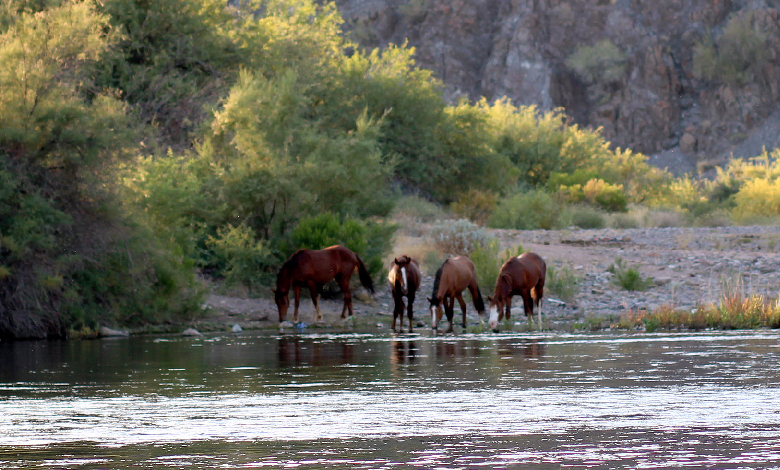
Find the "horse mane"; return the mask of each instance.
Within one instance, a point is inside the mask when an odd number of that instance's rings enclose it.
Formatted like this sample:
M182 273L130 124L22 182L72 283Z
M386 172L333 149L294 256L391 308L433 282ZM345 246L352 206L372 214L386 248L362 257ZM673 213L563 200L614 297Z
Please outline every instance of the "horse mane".
M437 271L434 280L432 297L433 301L433 305L438 305L439 301L437 295L444 266L449 262L448 258L440 267Z
M291 255L289 259L283 263L279 270L277 274L277 289L281 288L280 287L280 281L286 273L290 272L294 266L298 265L298 259L304 250L300 249Z

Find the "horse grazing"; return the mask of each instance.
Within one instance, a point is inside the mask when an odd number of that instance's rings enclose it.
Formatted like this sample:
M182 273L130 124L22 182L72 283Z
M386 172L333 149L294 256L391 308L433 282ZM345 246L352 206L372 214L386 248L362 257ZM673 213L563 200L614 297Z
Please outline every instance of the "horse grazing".
M519 256L510 259L504 263L497 278L493 296L488 298L490 315L489 320L489 327L496 331L505 309L506 318L510 318L511 308L511 296L519 295L523 298L524 310L529 320L529 324L533 327L533 310L534 304L538 306L539 316L538 327L541 328L541 303L546 273L546 263L540 256L532 252L526 252Z
M396 319L400 317L399 333L403 331L403 321L404 305L403 296L407 296L407 303L406 307L409 324L409 332L413 332L413 305L415 298L416 292L420 286L421 278L418 262L405 254L399 258L395 258L389 271L388 278L394 301L394 307L392 328L395 332L396 324Z
M343 306L341 318L345 318L346 310L353 316L352 297L350 286L350 280L353 273L357 268L361 284L372 293L374 293L373 282L361 259L352 251L340 245L335 245L322 250L310 250L302 249L297 251L282 265L277 276L277 285L274 291L280 322L284 320L289 305L288 292L292 286L294 293L294 322L298 322L298 315L301 287L308 287L316 312L316 321L322 321L322 316L318 303L318 289L331 280L335 279L343 293Z
M447 332L453 332L454 300L457 299L461 307L463 315L462 326L466 328L466 304L462 296L462 291L468 287L481 320L485 312L485 305L479 290L474 264L468 257L464 256L446 259L435 275L432 298L429 298L430 305L432 328L436 330L442 316L442 307L450 323Z

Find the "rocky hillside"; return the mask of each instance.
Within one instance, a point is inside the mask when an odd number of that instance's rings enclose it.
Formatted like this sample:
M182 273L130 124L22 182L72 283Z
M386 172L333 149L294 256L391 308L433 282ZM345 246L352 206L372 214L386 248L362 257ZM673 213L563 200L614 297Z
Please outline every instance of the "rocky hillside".
M544 111L561 106L578 125L603 128L604 136L616 146L631 148L651 156L652 161L677 173L694 170L699 162L719 163L730 156L755 156L763 145L772 150L778 143L780 87L780 17L775 0L336 0L351 35L367 48L410 41L420 66L431 69L445 84L448 99L485 97L490 100L508 95L516 104L536 105Z

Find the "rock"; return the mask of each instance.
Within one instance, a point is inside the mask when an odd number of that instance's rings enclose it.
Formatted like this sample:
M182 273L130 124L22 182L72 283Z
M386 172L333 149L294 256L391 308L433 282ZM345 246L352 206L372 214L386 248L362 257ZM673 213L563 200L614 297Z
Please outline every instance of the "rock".
M198 336L202 336L202 335L199 331L194 328L187 328L180 334L183 336L191 336L189 337Z
M129 331L111 329L102 325L99 329L99 337L129 337Z
M243 331L242 327L238 324L236 322L231 329L231 331L234 333L239 333Z
M291 322L286 320L281 322L280 321L279 327L280 329L287 328L293 328L295 325Z
M683 152L688 153L695 153L697 149L697 141L696 137L686 132L680 140L680 148Z

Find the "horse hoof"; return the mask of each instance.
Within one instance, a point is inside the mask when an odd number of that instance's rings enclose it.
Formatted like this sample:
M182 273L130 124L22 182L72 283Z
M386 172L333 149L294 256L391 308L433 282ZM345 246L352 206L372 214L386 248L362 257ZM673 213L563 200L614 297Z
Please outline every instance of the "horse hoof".
M493 329L493 331L492 329L493 333L498 333L501 331L498 329Z

